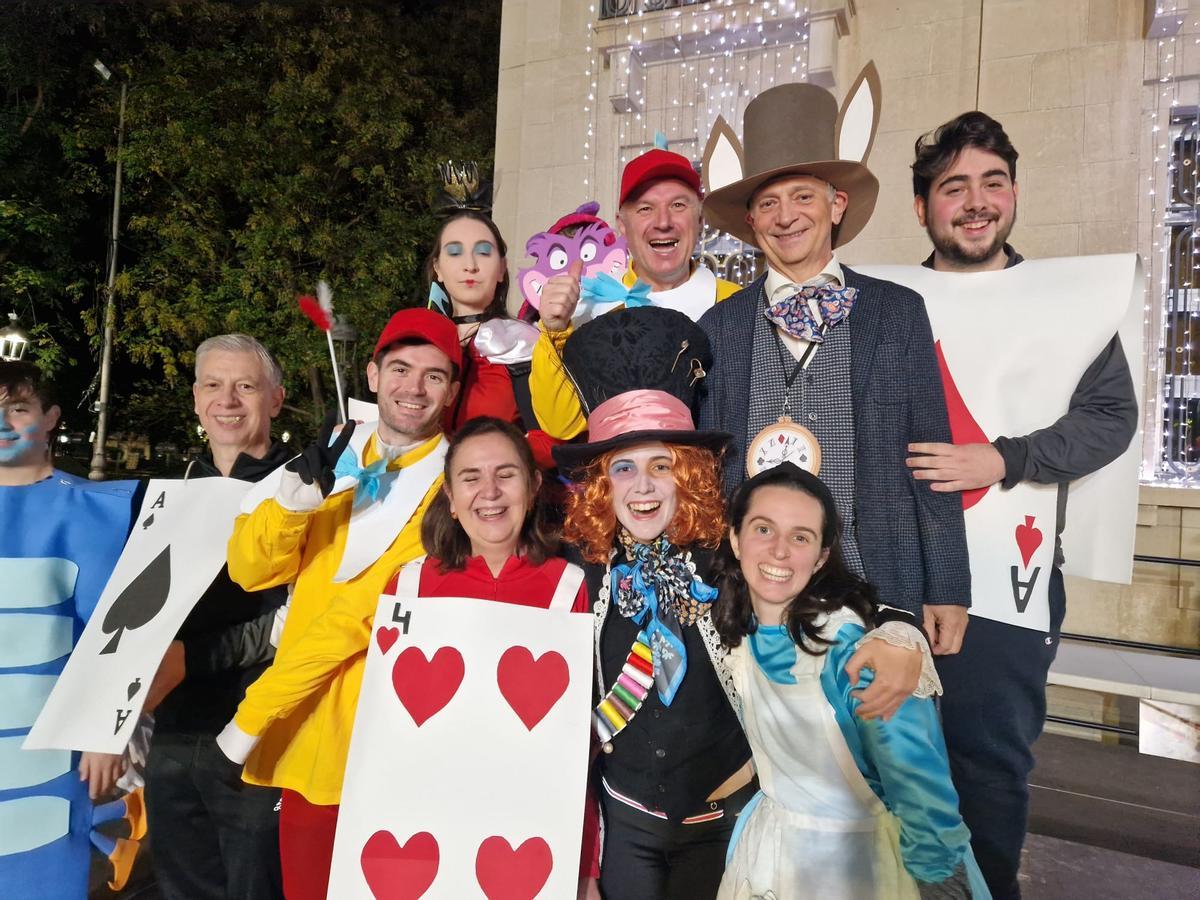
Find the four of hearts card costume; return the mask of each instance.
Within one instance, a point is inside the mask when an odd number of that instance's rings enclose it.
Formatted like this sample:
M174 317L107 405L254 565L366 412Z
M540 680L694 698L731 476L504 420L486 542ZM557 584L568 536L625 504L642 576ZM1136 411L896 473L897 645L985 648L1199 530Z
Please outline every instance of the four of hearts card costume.
M856 614L843 608L825 618L820 637L834 642L822 656L799 651L785 625L760 626L728 654L740 704L742 722L753 751L761 789L739 817L719 895L722 900L746 900L767 896L800 900L835 897L883 900L917 900L917 881L945 890L937 896L985 898L990 896L972 856L969 833L961 818L933 700L909 698L891 719L864 721L853 713L859 702L843 668L866 630ZM874 675L865 669L863 675L868 683Z
M131 481L95 483L55 470L50 477L31 485L0 488L0 605L0 884L5 895L30 900L83 898L87 895L92 809L86 784L78 779L79 754L65 750L24 750L20 749L100 596L128 534L137 484Z
M588 612L582 570L557 557L536 564L523 556L511 556L496 576L481 557L467 557L461 569L447 569L435 558L412 562L401 571L381 596L350 753L330 883L330 897L382 896L380 885L403 883L412 896L461 897L502 882L513 896L532 896L548 878L547 897L567 886L572 896L579 877L599 877L598 814L590 798L584 808L582 854L578 826L589 757L586 737L587 697L590 686L589 617L545 615ZM499 673L510 655L525 653L524 664L508 661L547 689L545 694L526 683L506 702L497 693ZM561 645L563 626L573 626L574 641ZM501 839L511 842L506 849L488 850ZM568 678L570 650L574 649L574 673ZM524 894L517 887L528 879L534 886ZM506 650L515 635L523 646Z

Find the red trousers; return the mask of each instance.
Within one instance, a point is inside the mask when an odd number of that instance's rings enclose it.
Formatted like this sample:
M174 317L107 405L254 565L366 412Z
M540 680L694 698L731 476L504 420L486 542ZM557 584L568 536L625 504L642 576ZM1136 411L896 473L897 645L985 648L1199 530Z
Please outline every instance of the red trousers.
M299 793L283 789L279 821L279 837L284 893L287 900L326 900L330 875L332 856L339 806L322 806L311 804Z

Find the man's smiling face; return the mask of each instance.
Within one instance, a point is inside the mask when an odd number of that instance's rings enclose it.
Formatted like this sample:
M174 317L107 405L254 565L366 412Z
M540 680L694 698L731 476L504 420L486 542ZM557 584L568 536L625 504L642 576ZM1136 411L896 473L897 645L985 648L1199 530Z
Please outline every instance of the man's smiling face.
M431 344L401 344L385 349L377 361L369 362L367 370L369 388L376 392L379 411L379 436L386 444L401 445L429 438L441 431L442 412L452 404L461 385L453 376L453 365L445 353Z
M834 190L827 182L809 175L794 175L771 181L756 191L749 204L746 220L754 232L759 246L771 267L795 282L800 282L820 271L832 256L832 229L842 219L848 198L844 192Z
M639 194L628 199L621 207L618 214L618 229L627 242L636 273L656 291L670 290L685 283L691 274L691 256L699 236L701 224L700 198L691 187L676 179L663 179L652 183Z

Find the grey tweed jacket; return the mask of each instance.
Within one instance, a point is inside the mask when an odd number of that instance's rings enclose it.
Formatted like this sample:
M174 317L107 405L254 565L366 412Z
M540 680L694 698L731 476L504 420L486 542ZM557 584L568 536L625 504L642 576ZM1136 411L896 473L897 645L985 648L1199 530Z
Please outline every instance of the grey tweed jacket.
M928 317L920 294L899 285L861 275L843 265L846 285L857 289L851 334L851 385L855 416L855 511L858 539L867 578L878 588L881 602L920 614L922 603L970 605L970 576L961 494L932 492L928 483L915 480L904 463L910 441L950 442L951 438L942 384ZM762 309L764 276L705 313L699 323L711 342L714 360L699 399L699 428L725 430L735 437L725 461L726 490L730 493L745 479L745 455L752 362L751 341L754 318Z

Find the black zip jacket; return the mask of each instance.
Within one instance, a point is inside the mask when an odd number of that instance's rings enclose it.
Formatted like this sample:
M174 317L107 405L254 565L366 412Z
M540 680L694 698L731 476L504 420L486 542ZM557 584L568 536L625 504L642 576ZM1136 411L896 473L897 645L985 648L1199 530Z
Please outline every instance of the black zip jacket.
M287 601L287 588L278 587L256 592L247 592L231 580L225 565L188 616L176 637L185 647L185 678L156 709L156 733L218 734L234 714L248 686L256 680L274 658L275 648L270 642L277 609ZM295 454L286 445L275 443L261 460L242 453L235 462L230 477L256 483ZM188 466L186 478L222 477L209 456L193 460Z

